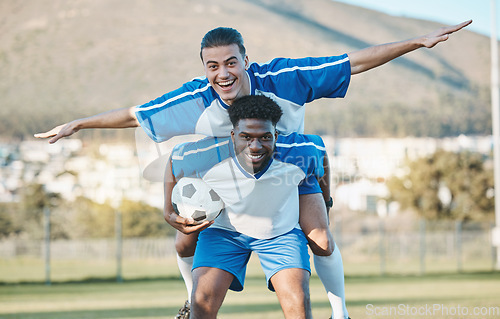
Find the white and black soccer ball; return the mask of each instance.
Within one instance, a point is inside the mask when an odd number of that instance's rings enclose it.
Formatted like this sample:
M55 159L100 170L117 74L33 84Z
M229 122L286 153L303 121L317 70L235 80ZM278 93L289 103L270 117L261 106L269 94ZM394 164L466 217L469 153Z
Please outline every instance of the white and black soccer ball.
M212 221L221 213L224 208L224 203L216 192L200 178L182 177L173 188L171 200L175 212L182 217L187 218L192 218L195 222L200 223L204 221Z

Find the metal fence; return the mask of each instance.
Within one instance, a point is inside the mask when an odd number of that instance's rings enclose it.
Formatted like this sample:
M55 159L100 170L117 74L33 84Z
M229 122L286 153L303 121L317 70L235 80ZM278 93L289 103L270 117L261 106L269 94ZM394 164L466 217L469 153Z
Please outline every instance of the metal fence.
M123 238L119 244L115 238L97 239L65 240L54 240L50 241L50 258L53 260L84 259L104 260L115 259L117 255L117 250L121 244L122 249L121 256L124 259L161 259L175 256L174 238L169 237L165 238ZM0 241L0 258L4 259L24 257L43 258L47 253L47 245L44 241L28 240L20 240L10 239L8 240Z
M428 272L478 270L488 271L494 269L496 258L496 250L492 243L491 235L493 224L487 223L435 222L420 221L411 229L400 229L388 227L383 219L369 227L365 226L361 232L355 233L334 229L334 236L343 255L344 263L351 264L366 262L372 264L376 263L380 274L393 273L414 273L423 274ZM407 268L403 265L412 265Z
M496 259L495 250L491 243L491 223L468 223L450 222L432 223L423 221L416 223L412 229L403 229L389 225L382 219L356 230L344 230L340 227L333 227L334 237L342 253L346 275L363 273L378 274L422 274L432 272L458 272L470 270L483 271L492 270ZM114 238L99 239L57 240L50 241L11 239L0 241L0 258L6 260L26 257L44 260L46 267L46 280L50 282L50 261L75 260L110 261L117 264L117 278L121 279L121 264L131 260L154 260L171 259L175 257L174 238L122 238L118 236Z

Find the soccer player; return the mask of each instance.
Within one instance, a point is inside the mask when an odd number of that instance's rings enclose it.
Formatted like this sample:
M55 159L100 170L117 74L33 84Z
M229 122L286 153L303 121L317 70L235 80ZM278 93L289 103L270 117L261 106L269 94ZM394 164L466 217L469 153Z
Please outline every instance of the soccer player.
M304 128L304 104L317 99L342 97L346 94L351 75L358 74L381 65L393 59L422 47L430 48L448 39L449 35L469 25L472 21L467 21L457 25L441 28L426 35L399 42L384 44L337 56L297 59L276 58L265 64L250 63L241 36L236 30L229 28L217 28L208 32L202 41L200 54L205 71L205 77L192 79L179 88L143 105L123 108L80 119L58 126L47 132L34 135L40 138L52 137L48 142L53 143L59 139L73 134L81 129L92 128L120 128L141 126L155 142L163 142L176 135L196 133L219 137L228 136L231 128L227 110L236 98L246 95L265 95L273 98L282 108L284 115L277 125L278 131L283 134L294 132L302 133ZM314 256L314 266L326 290L332 306L332 317L337 318L347 317L344 297L342 260L328 226L325 203L321 194L309 194L300 196L300 225L307 237ZM180 269L189 265L190 259L179 258Z
M245 96L235 100L228 112L234 127L229 138L209 138L176 146L168 163L165 176L165 219L175 227L182 230L184 219L175 213L170 198L175 182L184 176L202 178L224 201L225 209L213 223L206 222L200 234L188 232L191 239L198 240L194 257L193 274L194 285L192 295L191 318L215 318L228 289L239 291L243 289L246 268L251 252L255 252L259 257L270 290L275 290L286 318L311 318L308 284L310 269L306 237L299 227L299 193L322 193L316 178L309 179L310 176L323 177L323 158L325 154L324 144L319 136L292 134L278 137L276 125L282 114L280 107L270 98L263 96Z

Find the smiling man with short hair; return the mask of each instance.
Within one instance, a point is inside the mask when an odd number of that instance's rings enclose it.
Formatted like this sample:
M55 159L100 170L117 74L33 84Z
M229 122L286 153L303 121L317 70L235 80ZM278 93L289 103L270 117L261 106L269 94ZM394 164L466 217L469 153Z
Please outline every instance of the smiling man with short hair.
M276 130L276 125L282 114L280 107L268 97L247 95L235 100L228 111L233 127L230 138L208 138L195 142L182 144L175 147L167 167L165 178L165 219L174 227L179 219L172 206L170 197L177 180L185 176L202 178L224 201L225 209L213 223L206 223L198 237L193 266L193 284L191 318L215 318L228 289L239 291L243 289L246 266L252 251L259 256L270 290L275 290L286 318L312 318L308 284L310 270L307 240L299 225L299 194L322 193L318 183L307 184L308 177L320 178L324 173L322 164L325 153L324 144L319 136L295 134L280 136Z

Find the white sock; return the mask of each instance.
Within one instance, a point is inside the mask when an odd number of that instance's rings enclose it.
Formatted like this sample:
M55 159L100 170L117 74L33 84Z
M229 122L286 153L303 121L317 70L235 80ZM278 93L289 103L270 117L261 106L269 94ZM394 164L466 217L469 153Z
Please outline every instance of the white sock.
M177 254L177 262L180 272L185 284L187 291L188 297L187 299L190 304L191 302L191 294L193 286L192 273L193 260L194 256L188 257L181 257Z
M342 259L340 252L336 244L335 243L334 252L329 256L318 256L314 255L314 264L316 271L326 290L332 309L332 318L337 319L341 319L348 318L348 314L345 303L344 280L344 273Z

